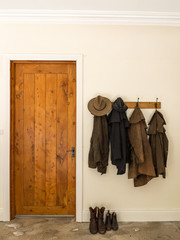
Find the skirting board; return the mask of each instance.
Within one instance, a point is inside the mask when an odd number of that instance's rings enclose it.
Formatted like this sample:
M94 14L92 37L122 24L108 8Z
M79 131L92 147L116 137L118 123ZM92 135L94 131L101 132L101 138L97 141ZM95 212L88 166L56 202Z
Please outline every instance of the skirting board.
M110 210L111 214L114 211L116 212L118 222L142 222L161 221L180 221L180 209L176 209L178 210L142 210L136 211L134 210ZM88 210L84 211L83 212L83 222L89 222L89 217L90 215Z
M147 210L141 211L115 210L110 210L110 212L116 211L117 217L118 222L142 222L161 221L180 221L180 210L178 209L176 210ZM89 212L90 211L87 210L83 211L83 222L89 222ZM0 208L0 221L5 221L4 216L3 208Z

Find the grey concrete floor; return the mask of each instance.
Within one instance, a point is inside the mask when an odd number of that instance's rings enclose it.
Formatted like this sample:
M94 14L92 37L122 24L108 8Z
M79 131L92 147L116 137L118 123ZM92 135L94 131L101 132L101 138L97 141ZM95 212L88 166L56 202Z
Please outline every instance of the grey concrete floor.
M17 218L10 222L0 222L0 240L13 240L17 239L30 240L55 240L59 239L64 240L68 239L77 240L87 240L91 239L96 240L110 239L115 240L119 239L120 240L170 240L174 239L176 240L180 240L180 222L150 222L136 223L132 222L128 223L119 223L119 229L116 231L109 231L102 235L98 233L94 235L90 234L89 229L89 223L76 223L74 218Z

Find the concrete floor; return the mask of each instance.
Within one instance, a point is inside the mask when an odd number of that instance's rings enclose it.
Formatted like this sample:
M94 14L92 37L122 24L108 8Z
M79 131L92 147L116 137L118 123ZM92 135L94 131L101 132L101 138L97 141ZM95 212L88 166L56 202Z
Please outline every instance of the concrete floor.
M127 223L119 223L119 227L118 231L110 231L103 235L98 234L94 235L89 233L89 223L76 223L74 218L18 218L10 222L0 222L0 240L13 240L17 239L30 240L57 240L55 239L64 240L68 239L77 240L87 240L91 239L96 240L96 239L100 240L107 239L118 240L116 239L125 240L180 240L180 222L161 222Z

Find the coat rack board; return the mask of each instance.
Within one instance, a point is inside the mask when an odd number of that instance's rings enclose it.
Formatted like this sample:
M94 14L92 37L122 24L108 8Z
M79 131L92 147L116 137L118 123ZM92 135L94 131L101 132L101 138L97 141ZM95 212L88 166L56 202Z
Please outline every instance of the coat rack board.
M161 102L138 102L139 107L139 108L150 109L157 109L155 108L160 109L161 107ZM137 102L124 102L127 106L129 108L135 108L137 103Z

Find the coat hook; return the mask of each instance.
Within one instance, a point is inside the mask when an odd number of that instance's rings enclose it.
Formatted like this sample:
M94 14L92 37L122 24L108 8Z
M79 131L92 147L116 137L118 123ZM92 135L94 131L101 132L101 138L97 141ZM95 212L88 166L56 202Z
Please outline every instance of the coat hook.
M157 110L157 106L158 98L156 98L155 107L156 111Z
M139 96L137 100L136 106L139 107Z

